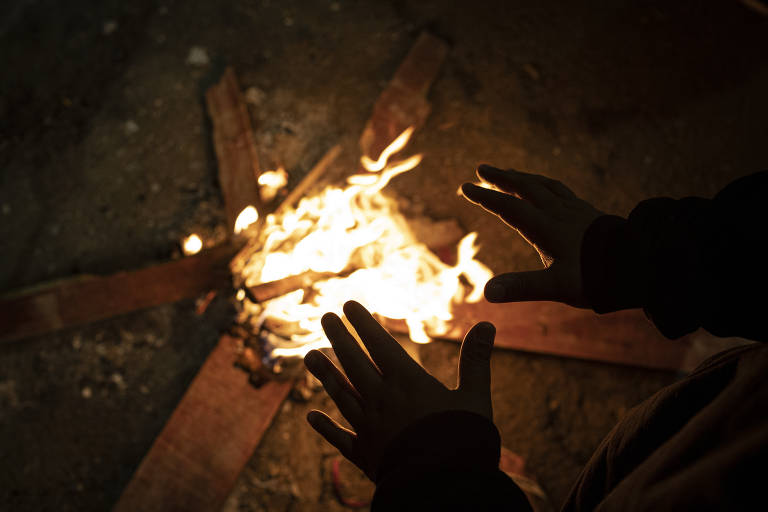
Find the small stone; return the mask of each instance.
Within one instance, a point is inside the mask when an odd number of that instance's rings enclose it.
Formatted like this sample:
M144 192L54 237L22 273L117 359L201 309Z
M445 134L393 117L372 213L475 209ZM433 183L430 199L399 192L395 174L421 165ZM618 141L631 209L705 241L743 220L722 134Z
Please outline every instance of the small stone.
M11 204L4 203L2 206L2 212L4 215L8 215L11 213L12 209L10 205Z
M202 67L206 66L211 62L206 49L202 47L198 46L194 46L190 48L186 61L187 65Z
M73 349L77 351L81 349L82 345L82 339L80 335L81 334L76 334L73 338L71 344Z
M283 22L284 26L289 27L293 26L294 24L294 18L290 16L286 16L283 20Z
M132 135L138 132L139 131L139 127L137 123L133 120L129 120L124 123L124 130L126 135Z
M244 98L246 102L255 106L258 106L262 104L266 97L266 93L262 90L256 87L249 87L244 94Z
M529 75L529 77L536 81L540 80L541 75L537 67L530 63L523 64L524 71Z
M81 396L85 399L90 399L92 396L92 389L88 386L86 386L81 389Z
M105 35L109 35L116 31L118 27L118 23L114 20L108 20L104 22L103 27L103 34Z
M160 184L155 182L150 185L150 191L155 194L159 193L161 190L161 188Z
M118 389L122 390L126 389L127 386L122 375L120 373L114 372L110 377L110 381L116 385Z
M139 392L143 395L148 395L150 391L148 387L145 385L141 385L139 388Z

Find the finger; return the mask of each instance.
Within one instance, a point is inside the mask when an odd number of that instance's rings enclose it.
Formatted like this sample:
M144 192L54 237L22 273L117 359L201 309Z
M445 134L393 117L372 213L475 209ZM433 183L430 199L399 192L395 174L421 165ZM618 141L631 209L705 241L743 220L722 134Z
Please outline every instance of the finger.
M312 410L307 415L307 420L312 427L316 431L333 446L338 449L341 454L359 467L360 467L358 454L356 449L357 437L355 433L341 426L326 414L320 411Z
M344 313L358 334L374 361L385 377L389 374L395 373L411 365L413 360L402 347L376 320L362 305L354 301L348 301L344 306Z
M491 375L490 362L495 333L495 327L490 322L479 322L466 335L461 345L459 363L459 389L474 394L480 397L490 397L490 389Z
M477 174L479 178L495 186L505 192L516 195L523 199L531 202L535 205L541 208L549 208L553 207L559 198L555 196L551 190L544 185L538 176L514 171L506 171L486 165L480 165L477 170Z
M515 229L531 244L545 242L549 239L548 232L548 224L544 213L529 202L514 197L508 194L485 188L469 183L464 183L461 189L464 196L469 200L501 218L506 224Z
M304 361L306 366L312 374L320 380L325 390L337 406L341 413L353 427L357 428L362 423L364 416L362 409L360 396L349 381L337 367L320 351L312 350L305 356Z
M321 318L322 326L333 348L336 355L351 383L358 392L364 397L373 393L381 383L381 375L355 339L349 332L339 317L333 313L328 313Z
M518 171L513 169L503 170L482 163L477 169L477 173L480 178L493 184L502 190L512 193L518 193L517 187L531 187L548 190L550 193L563 199L577 199L578 197L566 186L560 181L538 174L534 174Z
M486 299L490 302L496 303L526 301L560 300L562 293L558 288L554 275L550 269L545 270L505 273L494 277L486 283L484 291Z

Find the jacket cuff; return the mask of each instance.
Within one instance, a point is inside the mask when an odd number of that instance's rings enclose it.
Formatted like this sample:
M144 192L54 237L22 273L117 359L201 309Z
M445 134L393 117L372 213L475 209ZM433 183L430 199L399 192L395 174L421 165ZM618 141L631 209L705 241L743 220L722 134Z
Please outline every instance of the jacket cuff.
M606 313L624 309L643 307L647 278L643 261L646 256L642 247L636 247L627 232L628 220L617 216L604 215L593 221L584 234L581 247L581 272L584 294L590 305L596 313Z

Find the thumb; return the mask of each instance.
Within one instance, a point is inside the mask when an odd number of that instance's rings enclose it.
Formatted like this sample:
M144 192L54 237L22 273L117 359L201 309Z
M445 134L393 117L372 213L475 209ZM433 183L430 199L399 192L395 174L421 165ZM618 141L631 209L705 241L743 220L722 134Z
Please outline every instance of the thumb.
M495 335L495 327L490 322L480 322L470 329L461 344L459 363L459 389L476 395L486 395L490 400L490 385L491 379L490 358Z
M549 300L556 301L560 300L558 296L561 292L556 285L553 272L549 269L533 271L505 273L494 277L486 283L484 292L487 300L494 303Z

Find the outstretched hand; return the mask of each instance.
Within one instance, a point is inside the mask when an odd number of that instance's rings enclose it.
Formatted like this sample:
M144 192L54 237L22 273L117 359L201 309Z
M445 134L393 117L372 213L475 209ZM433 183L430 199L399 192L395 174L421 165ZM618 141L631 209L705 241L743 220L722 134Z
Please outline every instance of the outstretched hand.
M580 199L568 188L560 182L543 176L510 170L502 170L486 165L480 165L477 170L477 177L496 188L492 190L469 183L462 184L462 193L467 199L494 214L515 230L538 251L546 270L499 274L487 282L484 295L491 302L506 302L544 300L563 302L576 307L589 307L583 292L580 255L582 237L591 223L603 213L585 201Z
M495 330L492 324L484 322L475 325L466 336L461 346L459 365L459 383L457 389L448 389L411 358L393 337L357 302L351 301L344 304L344 313L368 351L368 356L337 315L328 313L322 318L322 326L344 371L339 370L322 352L314 350L305 355L305 363L310 372L318 378L354 431L344 428L323 412L312 410L307 418L312 427L375 482L380 461L388 443L400 432L416 421L432 413L453 410L461 410L473 412L492 420L492 411L490 391L490 359Z

